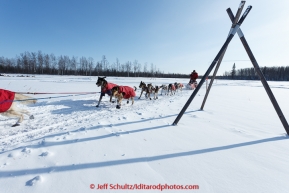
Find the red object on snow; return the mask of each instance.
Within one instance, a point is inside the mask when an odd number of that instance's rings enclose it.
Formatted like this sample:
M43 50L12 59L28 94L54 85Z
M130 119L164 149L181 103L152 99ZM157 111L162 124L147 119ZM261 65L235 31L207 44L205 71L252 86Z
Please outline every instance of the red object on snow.
M15 96L15 92L13 92L8 90L0 89L0 113L5 112L11 107L13 101Z
M124 99L128 99L132 97L135 97L136 95L134 89L128 86L119 86L119 91L117 92L122 93L123 93L123 95Z

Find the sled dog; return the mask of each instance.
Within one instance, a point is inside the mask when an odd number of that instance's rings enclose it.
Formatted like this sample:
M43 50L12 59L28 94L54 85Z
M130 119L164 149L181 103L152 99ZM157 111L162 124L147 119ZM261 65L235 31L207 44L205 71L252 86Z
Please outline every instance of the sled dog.
M131 99L132 103L133 106L134 102L134 97L136 96L135 91L136 91L136 87L134 87L134 89L128 86L116 86L112 88L112 92L111 99L114 96L117 100L117 104L116 108L119 109L121 108L121 103L123 99L128 99L127 104L129 103L129 99Z
M99 100L97 105L95 106L98 107L99 107L99 105L101 101L103 96L105 96L105 94L106 94L110 96L112 95L111 89L115 86L117 86L117 85L113 83L109 83L104 79L107 77L98 77L98 79L96 83L96 84L99 88L99 86L101 87L101 91ZM111 101L112 103L111 99L110 97L110 103Z
M19 126L21 122L22 122L24 118L24 114L28 115L30 119L34 119L34 116L30 114L30 112L26 110L18 108L16 104L16 102L19 102L26 105L33 104L35 104L37 100L31 97L13 92L8 90L0 89L0 111L1 115L8 117L14 117L18 118L18 121L11 127Z

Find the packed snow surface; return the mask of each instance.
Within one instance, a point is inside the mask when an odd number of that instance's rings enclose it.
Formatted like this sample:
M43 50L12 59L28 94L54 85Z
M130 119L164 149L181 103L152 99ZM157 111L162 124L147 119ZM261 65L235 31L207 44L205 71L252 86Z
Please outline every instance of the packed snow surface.
M18 103L19 107L28 110L34 115L35 119L30 119L27 115L19 127L11 127L17 119L0 116L0 193L72 192L161 192L160 186L163 192L210 192L225 193L240 192L273 192L284 193L289 191L289 139L260 81L215 80L203 111L200 109L206 90L206 84L203 85L179 122L177 126L171 126L193 91L185 89L172 96L160 95L157 100L146 99L143 94L139 100L140 88L137 89L134 106L123 101L121 109L116 109L116 103L109 103L109 96L104 96L99 108L95 107L99 98L100 88L96 86L97 77L36 75L22 78L12 74L8 76L0 76L0 88L18 92L43 93L57 93L55 94L46 94L28 95L38 99L37 104L26 106ZM137 88L140 81L157 85L179 82L186 84L190 79L149 78L133 77L107 77L108 82ZM289 82L268 82L287 120L289 119L289 107L288 103L289 89ZM81 92L98 92L95 94L77 94ZM180 188L190 188L190 190Z

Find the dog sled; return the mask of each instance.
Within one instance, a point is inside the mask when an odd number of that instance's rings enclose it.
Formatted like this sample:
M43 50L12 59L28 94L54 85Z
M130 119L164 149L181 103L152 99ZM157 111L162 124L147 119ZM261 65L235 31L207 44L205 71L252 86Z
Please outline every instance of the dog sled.
M186 89L190 90L194 90L197 86L198 85L197 81L196 81L192 83L188 83L186 86Z

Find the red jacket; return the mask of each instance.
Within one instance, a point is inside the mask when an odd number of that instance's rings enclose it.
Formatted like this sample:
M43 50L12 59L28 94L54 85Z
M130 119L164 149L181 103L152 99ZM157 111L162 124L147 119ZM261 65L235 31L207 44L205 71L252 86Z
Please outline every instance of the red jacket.
M190 78L193 80L198 78L198 73L194 72L192 74L191 72Z
M13 101L15 96L15 92L7 91L9 90L0 89L0 113L5 112L11 107Z
M119 93L123 93L123 95L124 99L128 99L132 97L135 97L136 95L134 89L128 86L119 86Z
M109 95L110 97L111 93L111 89L116 86L118 85L111 83L107 83L106 87L101 90L102 97L103 95L104 97L105 93Z

